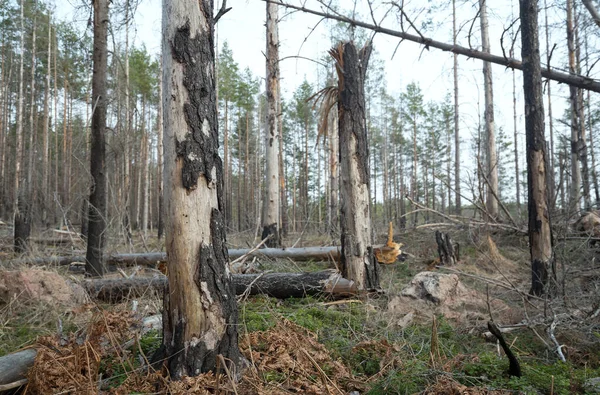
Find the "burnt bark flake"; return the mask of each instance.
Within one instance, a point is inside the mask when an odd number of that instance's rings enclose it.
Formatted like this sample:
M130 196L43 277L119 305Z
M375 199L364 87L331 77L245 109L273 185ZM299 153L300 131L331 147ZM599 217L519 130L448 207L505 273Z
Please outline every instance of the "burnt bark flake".
M212 35L208 32L198 33L195 37L191 37L190 25L188 21L176 31L171 47L173 59L183 65L183 84L188 94L188 102L184 103L185 118L188 128L188 133L183 141L176 141L176 154L183 160L182 179L183 186L189 190L196 189L199 175L204 175L209 185L216 180L216 174L211 174L218 159L218 136L216 114L211 109L211 103L216 103L216 93L213 73L203 73L200 69L200 58L203 64L210 64L214 62L213 43Z

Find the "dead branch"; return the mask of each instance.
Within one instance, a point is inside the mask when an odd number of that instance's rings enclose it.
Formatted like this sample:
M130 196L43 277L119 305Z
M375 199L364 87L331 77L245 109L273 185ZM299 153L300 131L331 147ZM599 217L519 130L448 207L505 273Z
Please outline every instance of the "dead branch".
M307 13L347 23L351 25L369 29L373 31L396 37L417 43L426 46L430 46L445 51L502 65L508 68L522 70L523 66L522 62L518 59L510 58L506 59L502 56L494 55L460 46L445 43L428 38L424 38L411 34L394 30L377 25L367 23L351 18L331 14L310 9L303 6L299 6L272 0L262 0L270 3L297 10ZM542 68L542 76L549 79L572 86L600 93L600 81L581 75L565 73Z

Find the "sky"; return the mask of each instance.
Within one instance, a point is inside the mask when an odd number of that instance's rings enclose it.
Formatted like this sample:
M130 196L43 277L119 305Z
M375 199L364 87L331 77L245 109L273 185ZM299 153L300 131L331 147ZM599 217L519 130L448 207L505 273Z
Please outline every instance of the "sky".
M396 98L410 82L418 82L426 100L443 101L453 88L452 68L453 54L434 49L425 50L418 44L406 41L400 43L398 38L377 34L374 38L374 47L385 68L386 90ZM315 59L323 57L331 46L327 33L330 24L320 21L319 17L297 12L292 13L280 8L280 58L287 58L281 62L282 91L285 98L289 98L305 78L314 85L326 70L309 60L288 58L295 55ZM265 71L265 2L261 0L228 0L227 5L232 8L217 24L217 41L220 46L227 41L241 70L248 66L254 75L264 79ZM483 106L482 61L459 57L459 72L461 151L469 149L469 139L476 132ZM161 0L142 0L137 10L132 35L135 45L144 44L151 53L159 55L161 34ZM449 0L423 2L419 0L406 0L407 10L412 10L411 17L418 27L431 16L432 21L424 35L438 41L451 43L452 11L447 7L442 11L428 14L426 7L449 5ZM496 128L502 128L512 139L513 127L512 71L497 65L493 65ZM476 0L467 1L457 0L457 10L459 22L459 45L479 48L480 20L470 21L477 17L478 5ZM510 1L489 2L488 9L490 28L491 52L501 56L500 39L503 31L514 19L518 2L514 0L515 8L511 10ZM553 65L564 69L567 58L561 51L565 43L564 29L556 29L550 33L550 46L557 44L558 48L553 58ZM516 87L518 118L518 143L521 151L525 145L522 93L522 80L517 72ZM565 86L552 85L554 115L560 117L564 112L567 94ZM564 10L551 6L548 11L551 23L561 24L564 19ZM363 13L356 18L370 23L371 19L364 0L359 0L358 11ZM389 1L375 0L377 20L389 6ZM395 16L389 15L381 25L396 30L400 28ZM57 0L64 4L59 9L66 19L73 18L65 4L71 0ZM323 8L314 0L303 0L307 7L318 10ZM515 44L515 57L520 58L520 41ZM545 47L544 32L540 31L541 47ZM349 0L338 0L348 7L354 3ZM525 168L524 155L521 155L521 169ZM540 27L544 23L543 12L540 16ZM469 30L473 30L471 40L467 38ZM299 5L301 0L287 0ZM216 1L215 8L220 7L220 2Z

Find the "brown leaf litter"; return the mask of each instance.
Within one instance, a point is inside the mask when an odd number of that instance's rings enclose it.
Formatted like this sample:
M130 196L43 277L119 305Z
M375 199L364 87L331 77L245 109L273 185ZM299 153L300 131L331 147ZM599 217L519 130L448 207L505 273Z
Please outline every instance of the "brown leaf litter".
M104 394L123 395L133 393L171 394L175 395L194 394L202 395L215 394L262 395L297 394L317 395L326 394L346 394L355 390L363 392L369 388L367 383L384 375L391 370L402 369L402 362L395 346L385 341L365 341L356 345L352 351L381 355L380 372L370 378L356 378L347 366L333 357L327 348L317 340L317 335L283 318L275 327L266 331L250 333L240 336L240 347L249 364L240 382L234 382L225 369L192 377L185 377L179 381L170 381L166 373L145 369L137 369L131 373L130 355L121 348L121 344L132 337L137 320L132 313L98 311L85 332L72 335L69 339L58 339L54 337L43 337L38 340L38 354L28 376L29 381L24 394ZM440 375L434 384L425 389L424 394L502 394L508 393L464 386L446 375ZM129 370L120 386L113 388L104 388L111 377L100 377L101 366L106 374L109 359L114 364L123 364L123 372ZM452 370L451 361L446 368Z
M131 329L136 320L131 313L100 311L95 316L85 332L74 334L67 339L58 338L54 336L46 336L38 339L37 353L33 367L28 372L28 384L25 390L26 394L68 393L87 394L98 394L99 371L101 359L108 355L122 352L119 345L131 336Z

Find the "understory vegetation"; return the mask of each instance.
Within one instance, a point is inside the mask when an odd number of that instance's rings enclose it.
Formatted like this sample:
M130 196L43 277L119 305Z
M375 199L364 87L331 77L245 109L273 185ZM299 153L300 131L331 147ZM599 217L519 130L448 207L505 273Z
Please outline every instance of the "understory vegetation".
M525 236L496 231L488 238L475 228L472 232L450 230L461 248L460 263L450 268L435 268L436 251L433 231L418 230L396 235L395 239L405 244L406 261L382 267L382 292L365 296L334 299L327 295L280 300L261 295L240 297L238 302L240 346L250 364L241 381L231 380L224 367L219 375L203 375L176 383L170 382L158 371L148 370L148 365L161 343L161 333L157 328L141 334L138 322L141 317L161 313L162 303L159 297L139 298L136 313L131 312L132 300L116 305L98 305L92 302L65 310L48 304L16 301L5 304L0 309L0 356L34 345L45 352L60 355L78 355L76 348L89 343L88 358L94 362L76 361L81 377L70 377L64 369L50 374L37 365L33 368L45 373L36 378L30 373L30 393L43 384L58 389L88 388L81 383L92 380L105 393L220 393L329 393L347 393L354 390L367 394L459 393L506 393L549 394L592 393L586 382L600 375L600 320L597 313L600 301L593 276L595 253L583 240L558 240L557 246L560 268L557 296L550 300L527 298L528 251ZM393 305L415 274L427 270L458 274L470 296L448 310L443 304L424 311L395 310ZM520 378L508 376L508 361L494 339L485 333L490 315L499 326L509 330L504 335L520 362L523 374ZM326 262L298 262L260 259L260 270L288 272L323 270L333 265ZM561 362L548 330L554 320L553 334L561 345L567 362ZM64 268L57 268L63 275L77 279ZM302 240L314 245L317 239ZM468 298L480 298L479 305Z

